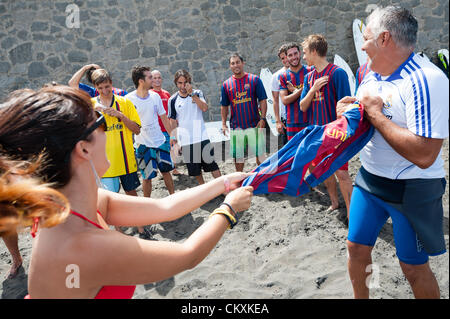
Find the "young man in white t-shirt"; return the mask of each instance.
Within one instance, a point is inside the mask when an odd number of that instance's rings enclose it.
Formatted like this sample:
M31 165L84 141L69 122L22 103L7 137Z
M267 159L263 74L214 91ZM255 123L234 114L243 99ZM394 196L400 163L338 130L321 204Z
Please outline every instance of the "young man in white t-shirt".
M208 107L202 91L193 89L191 83L191 75L185 70L178 70L175 75L174 82L178 89L178 91L170 97L168 104L169 116L172 128L177 128L177 136L172 135L171 140L177 142L181 146L183 158L188 170L189 176L194 176L199 184L204 184L202 172L211 172L214 178L221 176L219 168L214 159L214 150L213 146L210 142L206 129L202 113L207 111Z
M135 136L135 146L137 163L143 178L143 192L145 197L150 197L152 189L152 179L157 176L157 171L160 171L169 194L174 194L174 185L171 173L174 167L170 155L170 145L166 140L158 121L158 116L160 116L161 120L167 131L170 131L170 123L162 104L162 100L158 94L150 90L152 74L149 67L141 66L135 66L132 70L132 79L135 85L136 89L125 96L135 105L141 121L141 129L140 134ZM144 233L144 228L138 227L140 233Z
M283 67L273 74L272 79L272 83L271 87L273 99L273 103L274 113L276 120L276 125L278 133L282 136L282 146L287 143L286 120L286 107L282 102L279 94L280 90L280 85L279 76L287 70L290 66L289 61L286 54L287 50L287 44L283 44L278 51L278 56L283 65Z

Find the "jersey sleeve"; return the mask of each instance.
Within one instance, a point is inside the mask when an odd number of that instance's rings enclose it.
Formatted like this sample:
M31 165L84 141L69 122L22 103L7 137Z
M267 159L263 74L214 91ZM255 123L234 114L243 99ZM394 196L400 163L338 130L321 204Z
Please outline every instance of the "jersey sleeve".
M221 94L221 98L220 100L221 106L228 106L230 105L230 101L228 96L227 91L225 87L225 84L222 85Z
M443 139L449 137L449 81L441 71L437 70L427 70L425 74L421 68L404 80L402 90L405 103L406 121L408 129L415 134L423 137Z
M282 90L287 90L287 79L284 74L286 73L282 73L282 75L281 73L278 79L279 79L278 83L279 81L279 88L280 92Z
M347 74L345 70L338 68L335 72L333 76L333 84L335 88L336 92L336 100L338 101L344 97L346 96L350 96L352 95Z
M120 96L125 96L129 93L125 90L117 88L113 88L113 93Z
M175 94L170 97L168 101L168 117L175 120L177 119L177 113L175 107L175 102L177 95Z
M156 110L158 115L160 116L164 114L166 114L166 112L163 106L162 100L158 94L155 94L156 106Z
M307 94L308 93L310 89L308 79L308 75L304 77L304 82L302 92L299 100L301 101Z
M203 92L200 90L195 90L194 93L197 94L200 99L201 100L206 103L206 99Z
M95 88L85 84L81 83L79 83L79 89L80 89L88 93L91 97L95 97L99 95L97 90Z
M136 108L130 99L126 98L125 99L127 108L127 112L125 115L132 121L141 126L141 121Z
M257 76L256 83L256 91L257 97L259 101L268 99L267 98L267 96L262 80L258 77Z

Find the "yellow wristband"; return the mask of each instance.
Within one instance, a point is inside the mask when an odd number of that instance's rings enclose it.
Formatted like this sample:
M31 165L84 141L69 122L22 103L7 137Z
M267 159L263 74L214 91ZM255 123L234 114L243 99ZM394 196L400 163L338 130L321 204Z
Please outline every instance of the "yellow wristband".
M229 225L228 229L232 229L237 223L237 221L235 217L226 210L224 209L217 208L211 213L209 217L212 217L213 215L220 214L225 216L229 222L230 225Z

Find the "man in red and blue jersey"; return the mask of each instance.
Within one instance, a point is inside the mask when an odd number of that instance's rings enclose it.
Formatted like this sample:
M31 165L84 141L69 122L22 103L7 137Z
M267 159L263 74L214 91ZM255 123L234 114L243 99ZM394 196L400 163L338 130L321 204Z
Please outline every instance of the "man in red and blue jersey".
M295 135L297 133L309 125L309 120L307 112L302 112L299 105L300 97L303 89L304 79L307 73L311 71L310 67L305 66L300 63L300 47L295 43L291 43L287 45L286 52L290 67L283 73L279 76L280 88L280 94L281 100L286 107L286 113L287 119L286 124L287 136L288 140L292 139Z
M307 37L302 44L304 54L303 58L308 64L314 66L314 70L307 74L300 100L300 107L303 112L309 112L310 124L315 125L324 125L336 120L337 116L336 111L337 102L344 97L351 95L349 84L348 77L345 71L337 66L327 61L326 57L328 46L327 42L324 36L316 34ZM347 209L347 220L348 220L350 201L352 190L352 183L348 171L348 163L345 163L335 174L339 180L339 184ZM331 211L339 208L339 204L337 188L335 176L333 175L324 181L324 183L330 196L331 206L327 209ZM313 170L328 154L323 154L325 155L312 161L311 166Z
M366 75L370 72L370 68L368 67L368 63L370 62L366 62L366 63L362 65L359 67L358 68L356 72L356 83L355 90L354 94L356 95L356 93L360 84L361 84L365 76Z
M94 87L80 82L84 74L86 74L86 78L89 83L93 83L91 76L94 71L98 69L103 69L99 65L95 64L90 64L84 66L77 71L68 82L69 86L81 89L89 94L92 98L100 95L99 91ZM113 87L112 89L112 93L117 96L124 96L128 94L128 92L124 90Z
M222 130L226 136L228 129L226 122L228 115L228 111L230 106L230 147L232 156L235 162L236 171L243 171L244 165L244 151L247 146L250 147L256 156L256 161L258 165L264 161L265 147L265 119L267 108L267 96L261 79L256 75L244 72L244 67L245 63L242 57L237 53L235 53L229 58L230 68L233 74L230 78L223 82L221 94L221 106Z

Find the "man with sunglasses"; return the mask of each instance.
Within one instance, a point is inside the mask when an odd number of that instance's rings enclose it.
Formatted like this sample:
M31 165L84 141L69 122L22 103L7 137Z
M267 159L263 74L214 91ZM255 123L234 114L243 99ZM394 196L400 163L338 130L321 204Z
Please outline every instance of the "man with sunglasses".
M127 195L137 196L136 188L141 184L137 172L137 166L133 144L133 134L139 135L141 130L141 122L137 111L133 104L129 99L113 94L112 87L112 80L108 72L103 69L97 69L92 74L92 80L95 87L99 93L98 97L92 98L92 103L95 109L103 113L106 123L106 133L107 137L106 148L107 157L111 165L107 171L102 177L101 181L104 188L114 192L119 192L121 184Z

